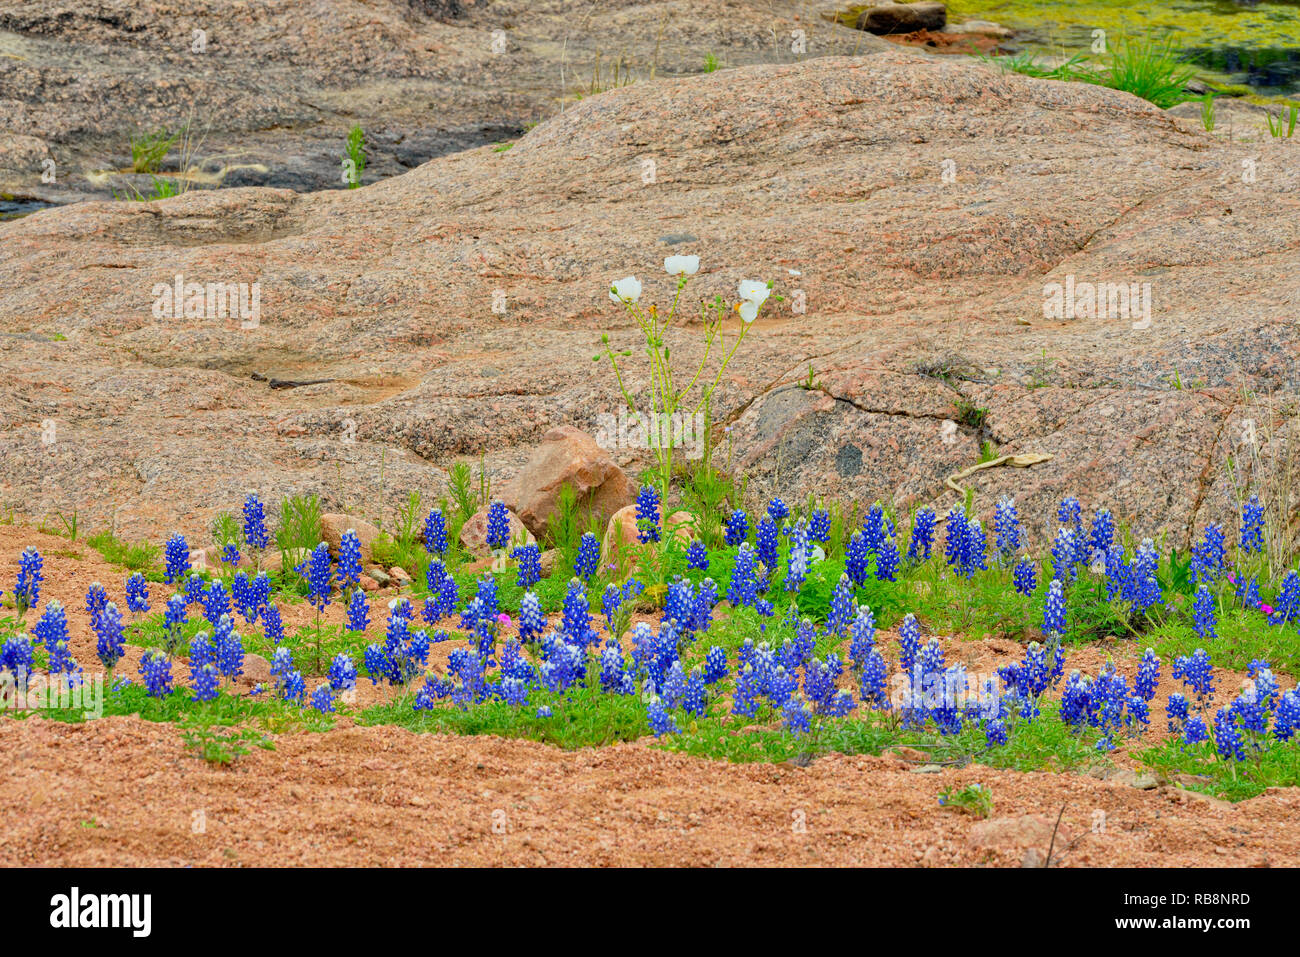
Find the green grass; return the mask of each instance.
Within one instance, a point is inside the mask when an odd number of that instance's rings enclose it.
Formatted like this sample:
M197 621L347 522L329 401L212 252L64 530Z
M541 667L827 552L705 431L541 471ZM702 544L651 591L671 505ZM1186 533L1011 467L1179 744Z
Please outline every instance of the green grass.
M162 163L182 133L160 129L149 133L140 135L130 139L131 171L135 173L154 173L159 171Z
M1294 787L1300 785L1300 750L1294 741L1287 743L1273 741L1267 750L1249 755L1245 761L1221 761L1215 755L1213 745L1209 742L1191 746L1172 739L1161 746L1147 749L1136 755L1146 766L1167 779L1183 776L1200 777L1206 780L1178 782L1184 787L1236 802L1258 796L1270 787Z
M981 57L1006 71L1037 78L1089 83L1127 92L1146 100L1163 110L1192 98L1185 91L1186 85L1197 76L1196 68L1181 59L1176 48L1169 41L1141 40L1126 40L1099 59L1089 59L1077 53L1058 65L1041 64L1037 56L1027 52L1007 57Z

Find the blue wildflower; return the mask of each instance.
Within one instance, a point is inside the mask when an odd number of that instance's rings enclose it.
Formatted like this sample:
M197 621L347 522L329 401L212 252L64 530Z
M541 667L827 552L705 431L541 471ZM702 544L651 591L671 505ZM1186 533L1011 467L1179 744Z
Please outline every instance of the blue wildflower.
M431 555L444 556L448 549L447 528L445 518L441 510L435 508L430 511L425 520L423 534L426 549Z
M740 509L733 509L728 518L725 529L725 541L728 546L735 547L747 540L749 529L749 523L746 513Z
M709 562L706 548L703 543L697 540L693 540L688 547L686 553L686 561L688 569L692 569L704 571L709 568Z
M910 564L930 559L935 536L936 516L933 510L928 507L922 507L915 515L911 532L907 557Z
M1020 559L1015 568L1013 576L1013 583L1016 592L1026 597L1031 596L1037 587L1037 577L1035 565L1031 559L1025 557Z
M1044 635L1054 635L1062 638L1066 632L1066 606L1061 579L1057 578L1051 582L1045 603L1043 631Z
M344 653L339 653L333 660L329 669L327 677L331 688L338 691L346 691L355 689L357 682L357 672L351 657Z
M334 700L330 685L322 682L312 694L310 700L311 706L320 713L329 713L334 712Z
M635 502L637 521L636 521L638 540L642 544L660 541L660 493L652 484L641 486Z
M360 583L362 554L360 541L355 529L348 528L342 535L339 543L336 577L339 589L345 594Z
M143 574L137 571L131 574L126 580L126 599L128 610L134 613L145 613L149 611L148 588L146 580Z
M487 546L494 551L505 549L509 543L510 537L510 527L508 511L504 503L499 500L493 500L489 505L487 517L485 538Z
M322 542L311 553L307 563L308 600L318 611L322 611L330 602L330 593L333 576L331 568L331 561L328 546Z
M13 595L18 619L22 618L27 610L38 606L41 586L43 579L43 559L36 547L28 546L22 552L19 560L20 566Z
M1265 520L1264 509L1257 494L1252 494L1249 500L1244 504L1240 536L1240 545L1241 551L1247 554L1256 554L1262 551L1264 546L1264 528Z
M169 538L164 548L165 570L165 582L171 584L184 576L190 571L189 548L185 538L177 532Z
M540 551L537 543L529 543L512 549L511 556L518 564L517 584L521 589L528 590L538 583L541 578Z
M597 536L590 532L585 532L581 538L574 566L574 574L585 581L590 581L597 571L601 550L601 543Z
M147 695L156 698L165 698L173 689L173 679L170 659L163 653L150 649L143 654L139 670Z
M256 549L265 549L269 544L269 537L266 526L263 504L256 494L250 493L243 504L243 528L244 540L249 547Z
M125 653L122 617L115 604L109 601L93 619L92 626L97 636L97 655L106 668L111 670Z
M1202 640L1217 639L1217 619L1215 598L1209 588L1202 584L1198 585L1193 605L1195 631Z
M756 553L758 561L762 563L769 572L777 567L778 557L778 529L774 521L769 516L763 518L759 524L756 535Z
M359 588L353 591L347 606L347 626L350 631L365 632L370 625L370 613L369 602L364 591Z
M1013 498L1005 496L996 503L994 518L995 546L1000 561L1005 562L1020 548L1021 538L1021 530L1018 514Z

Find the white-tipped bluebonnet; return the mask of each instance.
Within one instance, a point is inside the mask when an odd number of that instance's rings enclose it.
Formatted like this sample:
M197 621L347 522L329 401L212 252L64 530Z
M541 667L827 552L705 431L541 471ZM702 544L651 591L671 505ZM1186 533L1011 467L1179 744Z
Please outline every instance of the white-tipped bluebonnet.
M728 675L728 660L724 649L718 646L712 646L706 655L703 674L703 678L706 684L714 684Z
M97 655L106 668L111 670L125 653L122 617L115 603L109 602L93 617L92 626L97 636Z
M370 611L369 602L363 589L357 588L352 593L349 599L346 611L347 617L347 628L352 631L359 632L365 632L370 624Z
M213 700L217 697L219 682L218 671L215 661L215 651L207 633L201 632L195 636L191 643L190 652L190 676L194 702L204 702Z
M509 543L510 537L510 532L508 511L504 503L499 500L493 500L489 505L486 524L485 540L488 547L494 551L505 549Z
M760 521L756 534L756 556L769 572L777 567L779 542L778 533L778 527L769 515Z
M359 585L362 570L361 566L362 554L361 543L355 529L348 528L340 538L336 577L339 589L345 593L351 588Z
M774 497L769 502L767 508L767 514L772 520L775 526L779 529L790 513L789 507L783 501L780 497Z
M1203 708L1214 694L1214 679L1209 654L1203 649L1199 648L1190 656L1180 656L1175 659L1171 672L1172 677L1176 680L1180 680L1195 693L1198 708Z
M899 628L900 658L900 666L902 670L910 675L914 666L919 648L920 634L920 626L914 615L909 612L905 616Z
M201 574L191 573L184 579L183 586L184 594L188 604L202 604L206 590L207 584Z
M166 583L171 584L188 574L191 568L189 559L190 551L184 535L177 533L171 536L166 543L164 550L165 569L164 578Z
M704 632L711 626L713 610L719 599L717 587L712 578L705 578L699 584L693 604L691 630L695 632Z
M827 620L828 632L840 637L844 636L851 622L857 614L857 604L855 600L853 584L847 574L842 574L831 595Z
M43 580L43 559L36 547L28 546L21 553L19 561L19 570L13 595L18 619L22 618L27 610L35 607L39 604L40 591Z
M423 533L425 548L431 555L444 556L448 549L447 528L445 518L441 510L435 508L430 511L425 520Z
M798 696L792 695L786 699L782 709L782 718L785 729L796 735L811 733L811 714L802 701Z
M1133 613L1137 615L1145 614L1152 606L1163 601L1161 590L1157 577L1158 554L1151 539L1145 539L1138 547L1135 558L1121 592L1123 599L1131 602Z
M1152 649L1148 647L1142 656L1134 682L1134 689L1136 694L1145 701L1149 702L1153 699L1159 682L1161 661Z
M811 511L809 526L809 536L811 541L818 543L826 543L830 541L831 527L831 518L828 510L819 508Z
M145 613L149 612L148 589L147 582L143 574L137 571L127 577L125 586L127 607L132 613Z
M562 629L571 641L581 646L595 644L600 638L591 626L590 605L584 584L575 578L570 580L562 605Z
M8 636L0 645L0 673L7 673L15 677L23 673L30 674L34 666L34 648L31 640L26 634Z
M1209 731L1202 715L1192 715L1187 720L1183 730L1183 741L1189 745L1196 745L1209 740Z
M849 627L850 643L848 653L855 669L860 671L865 667L867 659L875 649L875 641L876 623L871 609L866 604L858 607L855 617Z
M733 607L753 606L757 599L758 585L754 565L755 556L751 546L746 542L740 545L732 570L727 591L727 598Z
M1051 550L1053 562L1053 576L1055 580L1073 582L1077 577L1078 571L1076 561L1078 546L1075 531L1067 526L1059 529Z
M525 594L521 600L518 627L521 640L527 643L535 642L546 628L546 618L542 611L540 601L537 595L530 591Z
M275 645L279 645L284 639L284 632L281 614L277 606L269 605L263 610L262 616L264 637L272 641Z
M1288 570L1283 578L1278 596L1273 604L1274 610L1268 620L1273 624L1289 624L1300 618L1300 575L1294 570Z
M876 560L876 577L881 581L895 581L900 561L899 553L893 538L888 536L877 551Z
M1213 594L1206 585L1200 584L1197 589L1193 603L1193 614L1195 631L1202 640L1217 639L1217 605Z
M662 700L655 696L647 703L647 716L650 729L657 738L669 734L676 734L680 732L673 718L667 711Z
M1171 735L1181 733L1190 715L1188 702L1185 696L1177 691L1168 696L1166 707L1167 727Z
M1193 547L1189 575L1190 580L1194 583L1213 583L1227 571L1225 534L1221 526L1211 523L1205 529L1201 541Z
M1280 741L1290 741L1300 729L1300 692L1293 689L1282 694L1278 702L1275 717L1273 735Z
M725 529L725 541L728 546L735 547L746 541L749 533L749 523L746 513L741 509L733 509L728 518Z
M1066 617L1066 605L1062 583L1059 578L1054 578L1050 585L1044 608L1043 635L1055 635L1060 637L1065 635L1067 626Z
M859 687L859 696L863 706L881 710L889 710L890 704L887 688L888 674L887 664L879 651L873 649L867 655L862 666Z
M458 602L458 585L441 560L433 559L426 570L426 582L431 594L424 602L422 614L429 624L434 624L453 613Z
M139 670L148 697L163 698L173 691L173 679L170 659L163 653L150 649L143 654Z
M108 602L107 594L101 583L96 581L91 583L86 593L85 606L87 614L93 620L101 612Z
M219 579L214 579L206 587L202 601L204 612L204 616L210 623L215 624L221 617L229 615L232 610L231 596L224 582Z
M1214 735L1215 747L1221 759L1243 761L1246 757L1244 745L1241 734L1236 722L1236 716L1231 707L1222 707L1216 712L1214 720Z
M1105 555L1109 550L1114 542L1116 527L1115 519L1109 510L1103 507L1097 509L1093 516L1089 545L1091 554L1098 554Z
M546 705L538 706L536 713L536 718L543 719L552 717L553 713L552 709Z
M310 700L311 706L317 711L323 713L330 713L334 712L334 697L331 688L329 684L321 683L312 694Z
M540 581L541 577L540 555L539 546L535 543L529 543L516 547L511 552L511 556L518 564L516 585L525 590L530 589Z
M932 508L924 507L917 511L914 518L909 543L907 558L910 563L916 563L930 559L935 536L936 516Z
M709 568L709 563L707 550L702 542L698 540L693 540L688 547L686 553L686 561L688 569L692 569L704 571Z
M846 547L845 556L845 573L853 583L859 586L864 585L868 579L870 568L870 552L865 537L861 531L856 531L851 535Z
M330 555L328 547L323 541L312 551L307 563L308 600L318 611L322 611L330 602L330 595L333 578Z
M1018 561L1013 574L1013 582L1015 591L1023 596L1028 597L1032 595L1037 586L1037 575L1035 566L1032 560L1027 557L1023 557Z
M344 653L339 653L332 661L327 675L330 687L337 691L346 691L355 689L357 682L357 672L351 657Z
M1257 494L1252 494L1249 499L1243 506L1243 510L1240 537L1240 547L1242 552L1248 554L1256 554L1262 551L1264 546L1264 531L1265 519L1264 508Z
M269 544L269 536L267 531L263 504L256 494L250 493L243 504L243 533L246 544L250 547L256 549L265 549Z
M660 491L652 485L642 485L635 500L637 536L640 543L656 542L660 540Z
M574 576L588 582L595 574L598 568L601 549L601 543L598 537L592 532L585 532L580 539L578 551L574 563Z
M1021 528L1017 510L1013 498L1005 496L996 503L994 517L995 546L1000 561L1005 562L1021 547Z
M212 643L215 661L218 671L222 676L233 679L239 677L243 672L244 653L241 636L234 630L233 623L229 616L223 615L214 628Z
M790 535L790 545L784 586L786 591L797 592L801 589L808 572L810 553L810 547L806 521L800 518Z

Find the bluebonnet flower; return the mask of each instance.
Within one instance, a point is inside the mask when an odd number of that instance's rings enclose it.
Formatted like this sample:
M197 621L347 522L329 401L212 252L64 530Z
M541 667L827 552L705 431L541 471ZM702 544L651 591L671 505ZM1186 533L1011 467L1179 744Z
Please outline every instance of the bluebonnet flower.
M357 674L355 666L349 655L340 652L333 660L328 672L328 679L331 688L338 691L352 690L356 688L357 680Z
M192 573L185 578L183 585L185 596L188 604L202 604L206 592L207 584L203 577L197 573Z
M1202 540L1193 548L1189 576L1193 583L1214 583L1226 570L1226 554L1225 535L1222 527L1216 524L1210 524L1205 529Z
M870 554L865 537L861 531L852 533L846 548L845 559L845 572L854 584L861 586L867 582L870 566Z
M1248 554L1256 554L1262 551L1264 544L1264 528L1265 520L1264 509L1257 494L1252 494L1249 500L1244 504L1240 536L1240 547L1242 552Z
M501 682L501 696L503 701L511 707L522 707L527 704L530 690L526 682L520 679L511 677L504 677Z
M1044 618L1043 631L1044 635L1064 636L1067 628L1066 617L1066 606L1061 579L1053 579L1050 585L1044 608Z
M574 567L574 575L588 582L597 571L601 549L601 542L593 533L587 532L581 537Z
M680 732L672 716L667 712L661 699L654 697L647 703L647 714L649 726L656 737L661 737L667 734L676 734Z
M359 588L353 591L347 606L347 628L352 631L365 632L370 623L370 613L369 602L364 591Z
M994 518L995 545L1000 560L1005 562L1019 549L1021 541L1021 529L1014 499L1010 497L1004 497L996 503Z
M97 655L106 668L111 670L125 653L122 617L115 604L109 601L93 619L92 626L97 636Z
M445 518L441 510L435 508L430 511L425 520L423 534L426 549L431 555L444 556L448 549L448 543L447 530Z
M248 623L254 623L270 602L271 592L271 582L266 572L260 572L250 581L244 572L240 572L234 577L233 590L236 608Z
M638 541L643 544L660 541L660 495L658 489L649 484L641 486L635 501L636 508Z
M580 646L595 644L600 638L591 626L590 607L585 587L579 579L575 578L570 580L562 605L562 629L572 642Z
M791 542L789 550L785 586L786 591L796 592L800 590L807 575L809 564L810 550L806 520L800 519L796 524L790 536Z
M711 578L705 578L700 582L693 605L691 629L695 632L704 632L710 627L712 620L712 612L718 600L718 593L716 585Z
M608 693L615 694L622 694L624 686L626 673L626 664L620 647L616 641L609 640L602 649L600 657L600 681L602 689Z
M796 695L792 695L786 699L782 709L784 726L787 730L796 735L809 733L811 729L811 714L805 706L802 700Z
M213 579L205 590L203 598L204 615L207 620L214 624L223 616L229 615L232 609L230 595L224 583L219 579Z
M1031 596L1037 587L1037 577L1035 565L1031 559L1025 557L1020 559L1015 568L1013 576L1013 583L1016 592L1026 597Z
M126 580L126 599L128 610L134 613L145 613L149 611L148 586L143 574L137 571L131 574Z
M1175 659L1171 674L1175 680L1180 680L1196 694L1198 708L1205 706L1214 693L1214 680L1209 656L1204 649L1199 648L1190 656L1181 656Z
M703 543L698 540L693 540L688 547L686 553L686 561L688 569L707 570L709 566L707 551Z
M250 493L243 504L243 528L244 540L249 547L256 549L265 549L269 544L269 536L266 528L263 504L256 494Z
M9 636L0 645L0 673L8 673L16 677L22 673L31 673L34 666L34 649L30 638L22 634Z
M968 547L967 542L967 520L963 511L957 507L953 507L948 513L945 523L945 561L952 568L959 571L963 567L965 555Z
M1241 735L1236 723L1236 717L1231 707L1221 707L1216 713L1214 720L1214 737L1216 749L1220 757L1225 760L1245 760L1245 751Z
M1159 679L1161 660L1157 657L1152 648L1147 648L1142 656L1137 674L1134 680L1134 691L1143 700L1149 702L1154 698Z
M830 541L831 525L831 520L829 511L825 509L815 509L810 513L809 536L811 541L819 543L826 543Z
M831 595L827 623L828 631L839 637L843 637L850 623L857 614L857 606L854 597L853 585L847 574L842 574Z
M892 528L885 514L883 507L879 502L875 502L868 509L862 524L862 532L868 551L874 554L878 551L888 534L892 534Z
M986 557L986 536L978 519L972 519L966 525L960 572L968 579L972 577L977 570L987 570Z
M103 609L108 602L107 594L101 583L96 581L91 583L87 591L85 605L88 616L93 620Z
M281 614L277 606L269 605L264 609L262 616L264 637L272 641L275 645L279 645L285 639Z
M487 546L494 551L501 550L507 547L510 537L510 529L508 512L504 503L499 500L493 500L489 505L487 517L485 538Z
M789 516L790 510L780 497L775 497L769 501L767 508L767 514L772 520L776 527L780 528L785 519Z
M762 519L759 524L756 535L756 552L758 560L762 563L769 572L776 567L778 559L778 528L770 516Z
M849 627L850 643L848 653L855 669L860 670L865 667L867 659L875 649L875 635L876 627L873 613L867 605L858 606L856 615Z
M312 552L307 563L308 600L318 611L322 611L329 604L332 579L331 561L328 546L322 542Z
M170 585L190 572L189 548L185 538L177 532L169 538L164 548L165 570L165 582Z
M224 545L222 549L220 560L223 564L227 564L233 566L238 565L241 559L241 555L238 545L232 542Z
M902 670L910 675L913 669L919 648L920 630L919 624L913 614L908 612L899 628L900 656L900 666Z
M1058 532L1053 544L1051 552L1053 559L1053 571L1054 579L1058 581L1066 580L1072 582L1077 578L1077 565L1075 564L1078 548L1074 530L1063 526Z
M887 690L888 669L883 657L878 651L873 649L866 657L862 669L858 695L864 706L886 711L890 706Z
M1203 717L1199 715L1191 715L1185 724L1183 732L1184 743L1191 745L1199 744L1209 740L1209 731Z
M1089 545L1091 554L1099 554L1106 555L1114 541L1116 527L1114 518L1111 512L1105 508L1098 508L1094 514Z
M48 601L42 614L32 629L38 643L45 646L47 654L47 666L51 676L65 675L68 686L80 681L79 676L82 670L72 657L69 648L69 638L66 614L58 599ZM26 666L30 671L31 663L30 656L26 656ZM22 658L22 648L15 648L16 653ZM19 665L25 663L17 658L12 658Z
M1123 548L1117 543L1113 543L1106 551L1103 557L1104 563L1105 585L1108 601L1114 601L1117 596L1122 596L1130 579L1131 571L1126 561Z
M190 651L191 686L194 702L204 702L213 700L217 697L219 681L214 649L207 633L199 633L192 641Z
M187 603L182 595L172 595L167 601L164 616L165 643L169 655L175 654L179 647L181 635L181 630L187 622Z
M680 629L690 630L693 623L694 592L690 582L677 576L668 586L662 621L674 621Z
M1198 585L1193 605L1194 619L1194 627L1199 637L1203 640L1217 639L1217 626L1216 603L1213 595L1205 585Z
M734 563L728 586L727 598L733 607L752 606L756 603L758 591L754 565L754 552L748 542L741 544Z
M731 547L738 546L748 538L749 524L746 513L740 509L733 509L728 518L725 529L725 540L727 545Z
M517 586L525 590L530 589L541 580L540 551L537 543L529 543L512 549L511 556L518 563Z
M1157 579L1158 555L1151 539L1145 539L1138 548L1134 561L1123 587L1122 599L1132 602L1133 613L1139 615L1143 614L1154 605L1163 601L1160 587Z
M911 533L907 558L910 563L924 561L930 558L934 541L936 518L934 511L928 507L924 507L916 512Z
M1168 696L1166 707L1166 713L1168 730L1171 735L1179 733L1185 726L1190 714L1188 702L1185 696L1177 691Z
M1252 575L1248 578L1243 574L1236 583L1235 591L1239 601L1243 608L1258 608L1262 601L1257 577Z
M1278 596L1274 603L1274 612L1268 620L1273 624L1289 624L1300 618L1300 575L1294 570L1288 570L1284 576Z
M552 717L553 713L551 708L546 705L538 706L536 713L536 717L540 719Z
M876 566L876 577L881 581L895 581L900 559L897 547L892 537L886 539L877 551Z
M984 727L986 738L986 748L1006 745L1009 739L1006 725L1001 719L993 718L986 722Z
M146 693L149 697L162 698L170 694L173 689L173 680L170 660L166 655L155 650L149 649L143 655L139 669L139 673L143 680Z
M424 602L422 613L428 623L433 624L453 613L458 600L458 586L454 578L446 568L442 561L433 559L426 570L426 583L431 594Z
M1279 700L1275 716L1274 735L1278 740L1285 742L1291 740L1300 728L1300 692L1293 689L1284 693Z
M728 662L725 650L717 646L712 646L706 655L703 676L705 684L714 684L728 675Z
M518 627L521 640L527 643L531 643L540 637L546 626L546 618L542 611L538 596L530 591L525 594L521 600Z
M39 604L40 589L43 579L43 559L36 547L28 546L22 552L19 560L20 566L13 595L18 618L22 618L27 610L35 607Z
M1082 508L1078 499L1072 496L1068 496L1061 501L1058 507L1058 520L1061 524L1077 528L1081 527Z
M334 712L334 700L330 685L321 683L312 694L310 700L311 706L320 713L330 713Z
M355 529L348 528L340 538L336 577L339 589L346 594L350 588L359 585L362 568L361 567L362 554L360 541Z
M218 672L223 676L234 679L243 673L244 654L241 637L234 629L230 617L223 615L216 625L213 636L212 645Z

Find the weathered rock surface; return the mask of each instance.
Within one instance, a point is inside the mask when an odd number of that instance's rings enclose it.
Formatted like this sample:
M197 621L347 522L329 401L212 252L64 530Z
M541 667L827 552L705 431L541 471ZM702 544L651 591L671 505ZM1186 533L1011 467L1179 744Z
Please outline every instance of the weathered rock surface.
M380 536L380 529L370 523L352 515L332 513L321 514L320 522L322 538L329 548L331 555L337 557L343 536L348 530L354 530L361 547L361 560L368 563L371 559L373 542Z
M346 0L318 0L309 4L254 0L212 3L207 0L14 0L0 9L0 192L56 201L151 191L149 175L129 175L131 137L191 123L197 140L191 161L195 185L264 186L304 191L343 188L342 154L349 129L359 123L366 133L368 159L361 183L398 175L437 156L507 140L599 87L647 77L701 72L710 53L726 67L861 51L861 35L823 21L797 0ZM806 53L795 53L791 32L804 29ZM163 171L180 170L180 143ZM54 182L48 180L46 160L54 161Z
M634 327L607 299L610 280L635 272L645 283L643 302L667 303L673 285L659 265L667 253L698 253L704 262L687 298L734 297L738 279L773 278L777 294L723 377L712 411L752 494L819 495L945 507L959 500L943 479L978 460L983 441L1003 452L1050 452L1054 460L1028 469L990 468L967 479L985 516L1001 494L1016 494L1024 521L1039 534L1064 493L1180 546L1204 522L1230 520L1235 500L1225 463L1265 495L1294 464L1297 334L1300 171L1288 146L1233 145L1196 132L1123 92L1000 74L975 62L890 51L641 82L587 99L529 132L508 152L478 149L444 157L364 189L307 194L271 189L219 190L153 203L85 203L0 226L0 504L32 517L77 506L88 525L115 523L128 536L204 529L217 509L236 507L251 486L268 502L287 492L318 492L327 510L380 501L389 510L412 488L441 497L452 459L481 455L497 489L525 464L534 445L558 423L588 430L623 403L607 367L590 362L605 329L616 349L639 349ZM190 282L260 283L261 321L155 318L153 288L180 275ZM1150 283L1151 321L1117 315L1044 318L1047 283ZM685 322L668 332L673 355L685 363L700 356L700 325ZM649 381L640 351L628 363L629 388L641 393ZM328 383L275 391L253 375Z

